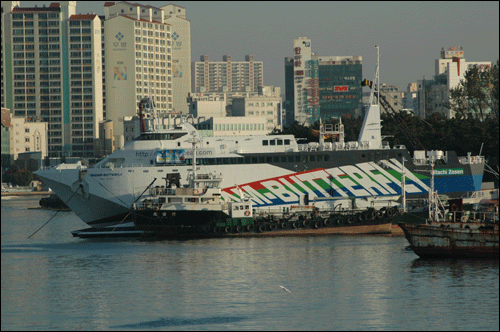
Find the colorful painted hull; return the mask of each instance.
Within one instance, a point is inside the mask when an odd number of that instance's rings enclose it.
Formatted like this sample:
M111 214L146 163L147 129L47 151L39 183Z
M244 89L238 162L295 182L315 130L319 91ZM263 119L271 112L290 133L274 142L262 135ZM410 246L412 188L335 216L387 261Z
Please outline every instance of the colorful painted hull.
M356 204L361 208L377 204L378 209L401 196L402 158L406 159L404 170L406 182L405 190L408 197L427 197L430 184L430 165L415 165L406 149L381 149L376 150L308 151L274 153L240 153L241 163L236 163L230 158L200 158L200 167L207 173L222 173L224 179L221 184L224 200L240 199L241 191L252 198L254 207L270 207L282 209L301 204L306 197L318 206L331 208L332 204L347 207L356 198ZM170 173L179 173L181 179L186 179L193 166L186 164L157 165L151 160L152 165L88 168L82 174L81 167L74 165L63 165L56 168L42 170L35 172L83 221L94 227L104 227L130 220L130 208L154 179L157 185L163 184L161 179ZM479 190L481 185L484 163L462 163L454 152L448 151L447 163L435 165L435 186L437 193L459 198L464 192ZM153 155L155 150L145 153L133 152L141 156Z

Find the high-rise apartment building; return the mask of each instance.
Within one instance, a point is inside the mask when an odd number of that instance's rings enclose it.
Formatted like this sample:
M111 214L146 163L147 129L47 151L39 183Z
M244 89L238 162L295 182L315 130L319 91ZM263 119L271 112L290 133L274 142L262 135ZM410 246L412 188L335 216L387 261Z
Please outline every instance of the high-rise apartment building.
M259 61L254 61L253 55L245 55L245 61L232 61L231 55L223 55L223 62L210 62L208 55L202 55L199 62L192 62L192 92L196 93L225 92L257 92L259 87L263 87L263 62Z
M39 121L48 122L48 135L49 157L69 156L92 157L94 149L93 144L98 137L98 124L102 119L101 33L100 27L101 21L97 15L75 15L77 1L64 1L53 3L48 7L21 7L19 1L3 1L2 6L2 102L4 106L11 109L14 117L22 117L29 121Z
M170 25L165 22L164 10L156 7L126 2L106 2L105 7L105 27L106 87L106 109L107 119L113 120L113 128L116 142L124 142L123 118L137 115L138 105L142 98L151 96L155 103L157 116L164 116L173 111L172 52L172 41Z
M191 38L190 21L186 19L186 8L172 4L167 5L160 8L164 10L165 22L171 25L172 47L172 73L173 97L173 113L187 114L189 111L189 105L187 101L188 94L191 92Z

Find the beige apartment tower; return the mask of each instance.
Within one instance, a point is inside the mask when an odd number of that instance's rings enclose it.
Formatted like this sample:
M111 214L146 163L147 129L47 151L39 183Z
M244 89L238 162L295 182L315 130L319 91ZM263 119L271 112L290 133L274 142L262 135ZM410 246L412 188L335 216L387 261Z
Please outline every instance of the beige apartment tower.
M107 119L113 121L113 131L115 138L115 142L123 142L124 129L123 122L124 117L135 116L138 112L138 105L141 99L151 95L155 103L156 115L161 117L173 111L172 50L171 26L164 21L164 10L156 7L126 2L105 3L105 36L104 40L106 61L106 109Z
M168 5L160 8L163 9L165 17L165 23L171 25L172 51L172 79L173 101L173 113L180 114L187 114L189 111L189 105L187 101L188 94L191 92L191 38L190 21L186 19L186 8L172 4Z

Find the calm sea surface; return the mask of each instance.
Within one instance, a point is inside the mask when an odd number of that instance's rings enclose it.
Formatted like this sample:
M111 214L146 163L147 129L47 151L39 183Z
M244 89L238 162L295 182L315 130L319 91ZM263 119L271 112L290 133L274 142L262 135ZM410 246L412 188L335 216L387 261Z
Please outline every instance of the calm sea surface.
M1 199L1 330L292 330L499 330L499 263L495 260L421 260L407 247L408 243L403 237L375 236L349 236L225 239L143 242L136 240L84 240L72 237L70 231L87 227L71 212L59 213L49 224L30 239L30 235L56 212L26 209L38 205L38 198L23 198ZM290 292L284 291L279 285L286 287Z

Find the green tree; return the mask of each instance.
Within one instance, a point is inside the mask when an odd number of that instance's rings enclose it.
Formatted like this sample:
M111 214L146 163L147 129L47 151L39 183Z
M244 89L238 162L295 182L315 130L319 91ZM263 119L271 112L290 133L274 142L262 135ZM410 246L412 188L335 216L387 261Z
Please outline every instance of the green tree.
M33 173L30 171L26 169L22 169L17 166L18 165L13 165L10 169L6 171L3 177L3 181L8 183L12 183L13 185L24 186L28 186L33 180Z
M456 112L456 116L460 119L465 118L470 114L482 121L489 116L498 117L498 59L497 64L490 68L484 70L475 65L465 72L464 77L456 88L450 89L450 100L446 105L451 108Z

